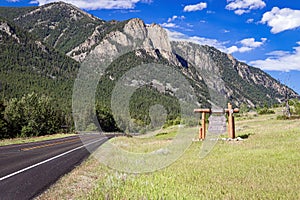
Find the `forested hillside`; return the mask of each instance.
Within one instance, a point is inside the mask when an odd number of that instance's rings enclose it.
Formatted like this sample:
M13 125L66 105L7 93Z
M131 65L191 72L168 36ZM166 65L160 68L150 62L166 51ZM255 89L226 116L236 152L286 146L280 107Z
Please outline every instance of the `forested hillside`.
M66 115L61 118L61 123L58 123L59 129L62 124L66 123L64 117L70 119L71 117L71 102L72 86L80 64L51 47L49 47L38 40L31 34L8 21L2 18L0 18L0 74L1 98L2 106L10 106L10 102L12 98L16 98L20 99L25 95L32 93L39 96L46 96L56 101L51 101L52 106L56 111L60 110L61 114ZM22 128L8 123L10 120L4 114L4 109L2 109L2 124L8 124L8 127L5 127L5 135L10 137L21 133ZM68 124L72 126L72 125L69 119ZM3 121L4 116L7 119Z
M12 21L17 25L21 27L25 30L38 37L42 41L64 53L66 53L84 41L88 36L92 34L97 25L101 25L105 22L88 14L76 8L69 4L52 3L54 4L48 4L44 6L38 7L20 8L20 10L17 8L12 8L0 7L0 15Z
M73 81L76 76L79 65L77 62L54 49L42 43L27 32L7 21L0 19L0 25L1 29L0 36L0 60L1 58L0 67L0 72L2 91L2 98L7 99L14 97L20 97L24 94L34 91L38 93L43 93L55 97L62 96L66 93L70 94L69 89Z

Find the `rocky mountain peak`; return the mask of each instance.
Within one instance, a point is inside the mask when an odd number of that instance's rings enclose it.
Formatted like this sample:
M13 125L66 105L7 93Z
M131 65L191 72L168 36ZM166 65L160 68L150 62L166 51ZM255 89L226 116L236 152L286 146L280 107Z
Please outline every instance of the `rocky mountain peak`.
M144 48L157 49L161 51L166 52L166 51L171 52L171 45L166 30L164 29L160 26L156 24L146 25L143 20L136 18L134 18L129 21L124 27L124 33L133 38L137 40L145 41L143 43Z
M80 62L84 60L87 55L87 51L90 51L94 49L100 49L111 50L116 49L115 44L125 47L130 48L145 49L152 57L157 57L157 53L156 50L158 50L162 56L171 62L177 65L180 65L175 56L172 52L171 44L169 40L168 35L165 29L160 26L156 24L146 25L143 20L138 18L134 18L127 21L123 24L115 22L111 25L117 27L110 31L109 31L100 43L96 40L101 36L102 32L97 30L88 38L82 43L66 54ZM109 52L112 54L114 52Z

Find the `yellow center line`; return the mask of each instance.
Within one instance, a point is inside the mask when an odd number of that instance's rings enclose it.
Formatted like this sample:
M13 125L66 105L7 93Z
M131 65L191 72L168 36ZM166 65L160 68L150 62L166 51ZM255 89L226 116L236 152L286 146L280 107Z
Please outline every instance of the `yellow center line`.
M68 143L73 142L80 140L80 138L76 138L76 139L69 140L58 142L46 144L37 146L29 147L20 149L22 150L20 151L27 151L31 150L36 149L47 147L54 146L60 144Z

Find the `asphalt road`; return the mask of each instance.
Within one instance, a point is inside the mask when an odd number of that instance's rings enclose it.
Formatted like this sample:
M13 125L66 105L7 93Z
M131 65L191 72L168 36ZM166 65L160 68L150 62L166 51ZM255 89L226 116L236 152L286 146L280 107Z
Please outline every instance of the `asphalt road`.
M86 158L90 155L90 151L96 150L98 147L114 135L106 136L88 134L83 136L73 136L65 138L16 145L0 146L0 200L9 200L20 199L25 200L34 198L48 188L52 184L56 182L60 177L69 172L82 162Z

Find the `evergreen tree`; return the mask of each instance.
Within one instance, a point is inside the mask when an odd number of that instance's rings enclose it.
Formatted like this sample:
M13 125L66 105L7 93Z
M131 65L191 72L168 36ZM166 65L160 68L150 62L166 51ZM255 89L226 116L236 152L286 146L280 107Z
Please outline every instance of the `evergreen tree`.
M54 108L52 100L48 97L44 95L40 96L34 92L24 96L20 99L14 98L9 101L5 110L5 119L7 120L10 130L10 138L20 134L22 136L36 136L56 133L60 130L62 125L64 125L64 120L61 112Z

